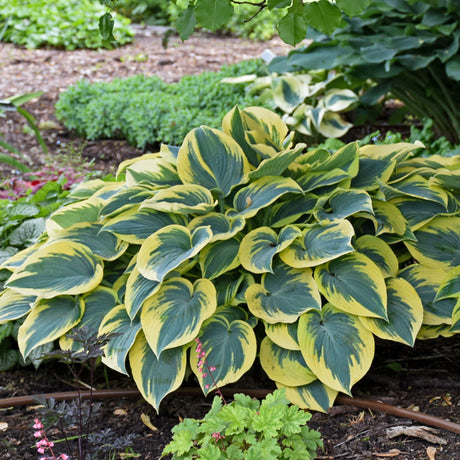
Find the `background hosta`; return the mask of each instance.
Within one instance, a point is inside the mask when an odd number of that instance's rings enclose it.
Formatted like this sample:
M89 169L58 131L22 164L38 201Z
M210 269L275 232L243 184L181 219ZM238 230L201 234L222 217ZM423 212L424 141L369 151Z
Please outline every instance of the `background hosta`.
M161 151L121 163L116 182L95 180L82 184L72 194L74 202L56 211L46 222L47 237L3 263L12 274L0 299L0 322L24 317L18 333L19 348L25 357L42 344L59 339L62 347L76 346L63 335L73 328L86 325L103 333L120 333L108 343L104 363L121 372L131 372L143 396L157 408L165 395L180 387L189 365L205 393L212 391L212 381L198 372L193 345L199 336L219 387L236 381L254 365L258 353L263 369L278 387L285 387L287 398L301 406L326 411L339 392L350 393L353 385L367 373L374 355L374 336L413 345L415 339L452 335L460 330L460 276L459 157L410 158L420 144L368 145L360 148L355 142L333 152L323 149L307 151L304 145L292 145L292 136L279 116L265 108L234 109L223 118L222 131L203 126L190 131L180 148L162 147Z

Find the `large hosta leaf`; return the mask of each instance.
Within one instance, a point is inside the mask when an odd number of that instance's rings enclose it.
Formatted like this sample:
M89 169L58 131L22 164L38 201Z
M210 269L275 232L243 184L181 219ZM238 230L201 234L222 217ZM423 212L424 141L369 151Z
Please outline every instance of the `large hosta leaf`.
M130 188L141 183L150 184L154 184L157 186L171 186L180 184L181 182L176 170L171 164L171 163L161 158L144 158L137 161L130 165L126 168L126 183Z
M263 275L261 284L252 284L247 290L245 295L249 309L253 315L264 320L268 323L277 323L281 322L290 323L295 322L301 314L311 309L321 309L321 298L316 284L313 279L311 269L295 269L281 262L274 266L273 274L267 273Z
M307 385L317 379L317 378L309 369L304 360L300 351L295 351L282 348L275 344L267 336L261 341L259 358L262 367L270 379L284 385L295 386Z
M36 296L32 295L24 295L10 289L6 289L0 295L0 324L21 318L31 310L36 299Z
M161 282L168 273L185 261L193 257L197 254L208 244L212 237L212 232L210 227L198 227L192 233L185 227L178 225L171 225L157 231L143 242L138 255L137 266L141 274L146 278L156 281Z
M178 185L170 187L166 189L159 190L151 199L146 200L142 203L141 208L150 208L158 211L185 214L204 214L209 212L214 209L216 203L210 191L201 185L192 184L190 185Z
M317 213L317 218L321 220L329 220L342 219L357 213L360 212L366 212L373 213L372 205L372 201L369 195L364 190L339 190L338 192L334 193L329 202L331 208L331 212L326 212L320 209Z
M101 259L96 256L84 245L70 241L58 241L42 246L28 258L24 264L12 275L8 281L7 286L24 295L35 295L45 298L50 298L60 295L67 294L71 295L85 293L95 288L101 282L103 275L103 267Z
M161 285L161 283L157 281L148 279L143 276L135 266L131 273L130 273L126 283L125 302L125 307L128 314L131 319L134 319L139 311L142 307L145 300L157 292Z
M239 266L240 262L238 255L240 247L240 241L236 237L228 240L212 242L200 252L199 261L203 277L210 279L216 278L224 273L229 271Z
M109 367L121 373L128 374L126 367L126 357L135 340L138 333L141 329L140 318L131 319L128 315L123 305L118 305L107 313L102 319L99 329L99 335L107 334L112 336L104 348L104 354L102 358L102 362Z
M272 94L275 104L285 112L290 113L302 102L308 94L308 86L303 83L301 79L290 75L286 75L280 77L274 78L272 84Z
M388 244L380 238L370 235L364 235L355 241L355 247L357 251L365 255L374 262L381 270L385 278L386 277L394 277L397 275L399 268L398 260L394 252Z
M447 269L460 265L460 217L454 216L442 216L431 220L430 222L413 233L418 241L410 242L405 242L408 249L414 258L425 265Z
M445 323L450 324L452 317L452 312L456 302L455 298L446 298L435 301L436 295L441 284L446 278L447 272L441 269L427 266L423 264L414 264L403 269L398 275L405 279L414 287L422 302L424 309L423 325L439 325Z
M299 268L306 267L313 267L341 256L354 250L351 244L351 240L354 235L354 231L353 227L349 221L344 219L322 224L318 224L307 225L302 232L302 237L293 242L289 247L280 253L281 259L287 264L293 267Z
M373 199L372 201L374 214L376 223L375 228L377 237L378 236L384 233L393 233L399 235L403 235L406 230L407 222L399 209L395 205L381 200Z
M199 216L195 218L188 224L188 228L192 231L201 226L210 226L213 235L211 241L212 242L220 240L226 240L231 238L241 231L244 227L246 223L244 217L238 214L233 216L231 215L225 215L217 213L209 213L203 216Z
M303 233L295 226L287 226L282 228L278 235L270 227L260 227L248 233L241 242L239 253L241 263L245 269L253 273L262 273L269 272L273 273L272 266L273 257L286 248L298 237Z
M101 217L112 216L112 217L120 213L128 210L136 206L136 204L140 203L150 198L155 195L156 191L152 190L152 188L144 186L134 186L126 189L123 189L116 193L108 199L98 215Z
M286 387L286 398L293 404L297 404L300 408L313 410L327 413L329 408L333 405L335 398L337 397L338 391L331 388L325 385L319 380L316 380L311 383L306 385L293 387L281 385L277 383L278 388Z
M422 324L424 313L423 305L417 293L411 284L405 280L400 278L391 278L386 280L388 298L387 305L388 321L378 318L359 317L364 326L377 336L384 339L403 343L413 347L418 332Z
M396 163L394 160L386 158L382 159L376 159L364 157L359 157L359 171L352 181L351 186L356 189L361 189L369 191L378 189L381 182L386 183L389 179L395 167Z
M275 203L267 209L265 220L266 225L276 228L284 226L295 222L300 217L305 214L311 213L314 210L318 200L317 196L313 194L304 194L306 195L301 195L286 201L283 201L279 203Z
M186 184L197 184L205 187L209 190L217 190L226 197L233 187L245 181L245 176L249 171L249 165L241 148L236 141L227 134L212 128L202 126L191 131L185 138L179 151L177 168L181 180Z
M347 314L327 303L320 312L312 310L307 312L299 318L298 337L301 351L306 363L313 373L326 385L333 389L350 394L351 387L366 374L370 367L374 354L374 339L372 333L364 327L357 316Z
M210 367L215 367L212 375L217 386L221 387L227 384L239 380L243 374L251 368L255 360L257 349L256 338L253 330L248 323L240 320L230 322L226 319L221 317L213 317L204 323L203 327L199 336L203 349L206 353L206 360ZM213 390L213 380L205 368L206 377L199 371L197 365L198 361L195 350L191 350L190 359L190 364L193 371L197 377L202 389L205 394Z
M40 345L53 341L68 332L79 323L84 311L84 303L82 299L76 298L69 296L58 296L48 300L44 299L38 302L19 329L18 334L18 342L19 348L24 358L28 356L31 351Z
M450 332L455 333L460 333L460 299L458 299L456 304L454 307L452 314L452 323L450 328Z
M264 324L265 328L265 332L272 342L281 347L285 349L292 350L301 350L298 343L297 334L298 323L297 321L293 323L276 323L272 324L265 322Z
M372 260L360 253L355 252L343 256L318 267L315 271L315 279L321 292L329 302L341 310L354 315L374 317L387 319L386 307L387 303L387 290L382 272Z
M249 185L239 190L234 197L233 204L234 208L242 215L246 218L254 217L259 210L270 205L280 197L288 193L303 193L301 188L295 181L290 178L275 176L266 176L250 183Z
M160 403L165 396L179 387L183 380L186 369L186 347L182 347L166 350L162 354L159 360L150 348L146 339L142 331L140 331L137 336L134 343L129 352L129 360L134 380L142 396L158 411Z
M439 287L435 300L439 300L452 297L456 298L460 298L460 266L458 266L449 270L446 276Z
M169 349L179 347L190 342L197 336L203 322L215 312L217 306L215 286L207 279L199 279L193 284L185 278L171 278L163 283L157 293L146 300L141 312L141 322L144 333L151 349L160 359L163 351Z

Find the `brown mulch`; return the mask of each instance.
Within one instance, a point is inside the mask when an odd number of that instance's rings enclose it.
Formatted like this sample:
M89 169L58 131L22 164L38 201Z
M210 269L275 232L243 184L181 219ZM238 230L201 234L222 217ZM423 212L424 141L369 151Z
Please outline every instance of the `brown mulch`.
M177 81L184 75L219 69L222 65L259 56L266 47L279 55L290 48L277 39L263 44L227 37L196 35L183 44L177 37L171 37L168 49L161 48L161 36L153 28L139 29L134 43L119 49L94 51L80 50L69 52L49 49L25 50L10 44L0 43L0 98L35 91L46 91L43 96L25 106L42 125L46 122L58 123L54 116L54 105L61 90L83 78L93 81L105 81L137 74L157 75L169 82ZM353 388L353 396L377 400L434 415L460 424L460 336L417 343L414 349L398 344L380 343L370 373ZM348 406L338 406L331 409L330 414L314 413L309 425L322 433L326 449L318 454L319 459L338 459L371 460L390 458L398 460L455 460L460 458L460 436L444 430L435 433L446 443L433 443L405 435L390 439L386 429L396 426L416 426L421 424L409 420ZM94 429L111 428L118 438L130 433L138 435L132 446L140 459L151 460L158 459L164 446L171 437L171 428L185 417L202 417L210 407L211 399L172 394L165 399L158 414L140 398L121 398L104 401ZM47 162L65 162L69 147L81 152L84 158L94 161L96 168L109 173L121 160L143 153L122 141L108 140L85 142L67 131L63 126L55 125L42 133L50 151L48 159L44 156L34 137L25 131L23 118L8 112L5 118L0 118L0 131L8 141L25 154L29 165L35 169ZM33 406L0 409L0 459L36 459L32 424L39 411ZM61 366L47 365L38 369L22 368L0 374L0 398L72 390L71 377L66 375ZM109 372L110 387L135 387L132 382L120 375ZM107 388L102 371L96 380L96 388ZM266 388L269 383L253 376L251 382ZM10 175L12 169L0 166L0 177ZM154 429L148 427L141 419L142 413L149 417ZM143 53L149 58L141 63L134 58ZM59 439L59 433L49 431L50 438ZM398 372L389 368L395 363L401 366ZM60 443L56 451L66 452ZM119 455L115 458L135 458ZM238 385L244 386L246 379Z

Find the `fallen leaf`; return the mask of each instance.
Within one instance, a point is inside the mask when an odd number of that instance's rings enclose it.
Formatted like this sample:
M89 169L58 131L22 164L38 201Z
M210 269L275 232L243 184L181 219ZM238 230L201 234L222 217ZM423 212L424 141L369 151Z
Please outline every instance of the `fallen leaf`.
M121 408L118 408L114 410L113 414L119 416L123 416L127 415L127 411Z
M435 457L437 450L437 449L431 446L427 448L426 452L429 458L429 460L436 460Z
M442 445L447 444L447 441L444 439L434 435L433 433L437 433L439 431L432 428L424 426L394 426L396 427L391 427L386 430L387 437L391 439L397 436L402 435L417 437L425 440L429 442Z
M388 452L384 453L374 453L372 454L378 457L395 457L401 454L402 452L398 449L392 449Z
M0 422L0 431L6 431L8 428L8 423L6 422Z
M158 430L152 423L149 416L143 413L141 415L141 419L144 424L150 429L153 431L157 431Z

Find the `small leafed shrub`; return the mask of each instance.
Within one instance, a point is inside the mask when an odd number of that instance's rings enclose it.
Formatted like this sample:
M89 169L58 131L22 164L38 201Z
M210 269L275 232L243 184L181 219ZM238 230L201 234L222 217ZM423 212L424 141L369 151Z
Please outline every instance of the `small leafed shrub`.
M25 358L41 345L58 339L64 349L74 346L64 336L71 328L87 326L103 334L121 334L108 342L102 362L114 369L127 374L127 358L134 379L143 397L157 409L164 396L178 388L191 368L204 393L238 380L255 365L256 357L269 378L285 390L287 399L301 407L327 411L340 391L351 395L352 387L369 371L375 352L375 336L413 346L415 340L454 335L460 331L460 276L459 157L411 157L420 144L360 145L354 142L332 152L319 148L307 152L304 144L293 145L291 133L278 115L262 107L234 108L223 118L222 131L204 126L189 131L180 148L168 148L121 163L115 182L95 180L81 184L71 194L74 202L56 211L46 222L46 235L35 245L10 257L1 267L13 272L0 299L0 322L23 318L18 334L19 349ZM201 365L192 347L198 336L214 369L212 378L199 371Z
M97 48L102 47L102 40L99 31L97 18L105 13L105 8L98 3L90 0L0 0L0 28L3 32L1 41L14 43L31 49L47 46L62 48L69 50L80 48ZM117 14L113 14L116 45L122 45L131 41L134 33L129 26L129 20Z
M223 67L220 72L207 72L193 76L185 76L177 84L167 84L156 76L150 77L139 75L124 79L116 79L109 83L89 83L84 80L62 93L56 105L56 115L65 125L87 139L112 138L121 138L141 149L161 143L179 145L189 130L201 124L216 128L227 111L237 104L243 107L256 104L257 96L245 95L244 85L226 85L218 83L224 78L255 72L260 65L260 61L246 61L238 64Z

